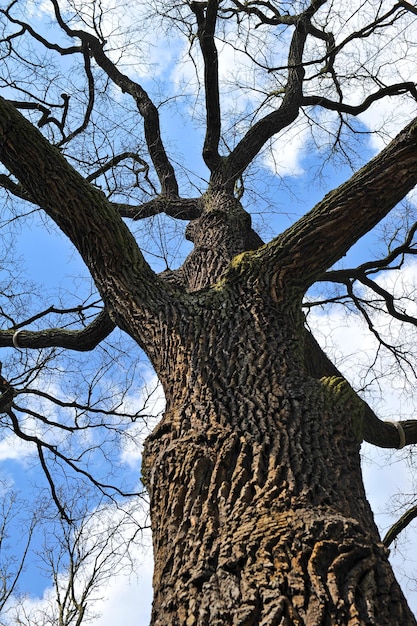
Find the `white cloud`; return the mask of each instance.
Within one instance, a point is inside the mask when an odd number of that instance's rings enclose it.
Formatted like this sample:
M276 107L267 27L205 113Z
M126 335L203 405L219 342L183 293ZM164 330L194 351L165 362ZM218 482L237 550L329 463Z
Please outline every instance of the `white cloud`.
M359 118L370 131L383 129L383 136L380 134L372 134L370 141L370 147L376 152L382 150L388 142L396 136L416 115L417 111L415 103L400 97L394 98L384 98L375 104L369 109L365 113L361 114ZM400 105L399 99L402 100Z
M22 13L26 20L33 17L37 18L41 18L45 16L52 17L54 13L52 3L48 0L29 0L24 3L24 8L22 9Z
M138 556L140 564L136 573L128 578L124 576L115 576L105 590L105 598L97 603L95 607L100 616L95 622L95 626L113 626L118 623L124 626L145 626L149 624L150 620L152 600L152 584L153 564L152 553L150 549Z
M18 438L14 433L3 438L0 442L0 461L5 461L12 460L26 465L28 460L36 454L36 448L30 443Z
M281 177L288 176L299 176L303 174L304 170L302 166L302 161L305 155L308 141L310 137L310 133L306 124L301 123L291 126L270 142L270 146L263 153L263 165Z

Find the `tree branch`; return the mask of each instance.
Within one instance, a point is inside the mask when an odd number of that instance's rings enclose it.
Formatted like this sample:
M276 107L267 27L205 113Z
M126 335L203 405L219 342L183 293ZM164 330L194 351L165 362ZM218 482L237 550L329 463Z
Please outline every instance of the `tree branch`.
M95 88L94 79L91 68L91 62L88 47L83 45L82 52L84 60L84 66L88 87L88 100L86 109L84 113L84 117L79 127L66 136L65 135L58 145L60 147L67 143L87 128L93 110L95 99Z
M364 408L363 435L364 440L371 444L381 448L398 449L404 446L417 443L417 420L407 420L399 422L404 432L405 442L402 441L395 423L385 422L379 419L372 409L362 398ZM327 356L309 330L305 330L304 345L304 362L306 373L315 378L319 379L325 376L332 376L344 378L343 375Z
M276 268L273 279L292 288L298 283L301 293L305 292L312 283L319 279L327 268L344 256L351 246L385 217L389 212L417 183L417 117L398 134L396 138L370 162L357 172L346 182L325 196L325 198L291 227L258 251L246 253L248 260L252 265L257 257L259 269L265 275L266 264L272 262ZM245 265L245 258L242 256L242 271Z
M187 221L196 219L201 216L202 210L201 198L184 198L169 196L159 196L147 202L136 206L124 203L111 202L112 207L116 210L121 217L137 220L148 218L163 213L173 218ZM141 164L145 173L149 169L147 163L140 158L136 153L125 152L111 158L91 174L86 177L86 181L91 182L95 180L100 176L117 165L124 160L129 158ZM8 176L4 174L0 174L0 185L15 196L20 198L33 204L37 204L20 183L16 183Z
M302 106L320 106L326 109L356 116L364 112L375 102L387 96L391 96L409 93L417 100L417 89L415 84L411 82L398 83L382 88L376 92L367 96L363 102L358 105L350 105L343 102L335 102L321 96L303 96L302 101Z
M254 15L259 18L259 24L265 24L277 26L281 24L292 25L299 19L299 15L285 15L279 12L279 11L271 2L263 1L247 1L243 4L237 0L233 0L233 4L238 8L234 9L229 7L222 8L222 13L226 16L238 15L240 13L245 13L248 15ZM271 12L271 16L269 17L258 7L262 6Z
M138 220L154 216L163 213L174 218L184 220L192 220L200 217L202 210L200 198L190 199L167 197L162 196L138 206L133 206L121 203L112 203L115 208L122 217Z
M140 171L145 172L145 177L148 181L147 175L148 177L149 167L147 162L140 157L134 152L126 151L119 154L114 155L97 169L86 177L86 179L89 183L95 180L110 170L114 168L122 162L129 159L137 163L142 167Z
M311 17L305 12L296 23L289 50L288 59L288 74L287 83L284 90L284 96L280 107L257 122L251 127L226 160L225 171L228 180L234 183L257 155L268 139L290 125L298 116L302 100L302 89L305 72L302 61L307 35L307 25Z
M7 10L0 9L0 13L6 16L8 20L12 23L20 26L22 30L19 34L20 35L27 32L37 41L48 49L53 50L64 56L66 55L70 55L81 52L82 48L79 46L72 46L68 48L64 48L58 44L54 44L47 40L37 32L28 24L17 19L12 17L10 13L10 6Z
M409 11L417 15L417 7L412 5L411 3L405 0L399 0L399 4L408 11Z
M42 114L40 119L37 124L39 128L40 128L48 124L55 124L58 128L64 137L64 125L68 110L69 100L69 96L66 94L60 94L64 102L62 105L53 105L59 108L63 108L63 113L61 121L57 120L56 118L51 116L51 112L47 105L37 102L18 101L10 100L9 102L14 105L18 109L40 111Z
M140 85L118 70L114 63L108 58L103 49L105 42L101 42L92 34L83 31L70 29L62 18L57 0L52 0L56 18L60 27L65 31L68 36L79 38L88 49L98 65L117 86L125 93L129 93L135 101L139 112L143 118L146 144L157 175L160 182L162 195L178 195L178 185L173 167L169 160L164 147L161 136L158 110L147 93Z
M39 331L21 330L12 329L14 330L0 331L0 347L36 348L37 349L49 347L60 347L78 351L91 351L104 339L112 332L115 327L115 323L111 320L105 308L90 325L81 330L67 330L59 328L50 329Z
M417 505L412 507L403 514L400 518L388 531L385 536L383 540L384 545L387 547L397 538L401 531L405 529L417 516Z
M141 253L134 237L102 192L90 184L72 168L59 151L55 148L6 100L0 97L0 160L27 190L31 198L39 204L57 224L77 248L89 269L111 317L119 325L133 332L126 320L132 320L132 306L136 308L134 316L137 333L145 328L139 320L149 319L149 312L154 309L155 320L161 312L161 303L169 298L166 285L159 281ZM132 292L132 285L136 285L135 302L126 300L126 294ZM123 290L123 299L119 290ZM107 263L101 262L106 257Z
M11 421L11 425L15 434L22 440L35 445L37 450L41 466L50 488L53 501L57 507L61 517L71 524L72 520L68 516L64 507L61 503L53 478L49 470L44 451L48 451L53 457L66 465L69 469L86 478L97 488L104 494L111 491L121 496L131 497L139 495L140 492L126 493L116 486L98 481L90 473L78 466L74 460L60 452L57 447L45 441L34 435L30 435L26 433L21 429L19 421L12 409L8 409L7 414Z
M27 192L20 183L16 183L8 176L4 174L0 174L0 185L15 196L24 200L30 202L34 203Z
M218 0L208 0L208 2L191 2L190 7L197 19L198 31L198 37L204 61L204 75L206 110L206 132L203 150L203 158L208 168L212 171L218 166L220 159L218 149L221 132L220 100L219 91L218 62L217 50L214 39L218 8L219 4Z
M394 248L383 258L363 263L356 268L339 270L328 270L319 280L335 282L343 282L347 279L360 279L362 275L374 274L383 270L390 269L391 264L400 256L400 261L397 267L400 267L406 254L417 255L417 249L412 247L414 237L417 231L417 222L411 226L403 243Z

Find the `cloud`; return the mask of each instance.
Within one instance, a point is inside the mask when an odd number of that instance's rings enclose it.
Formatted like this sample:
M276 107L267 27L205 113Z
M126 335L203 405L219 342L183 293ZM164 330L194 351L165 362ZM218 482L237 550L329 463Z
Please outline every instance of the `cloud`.
M371 136L369 144L371 149L378 152L384 148L416 115L416 103L405 99L404 97L398 96L399 97L386 98L378 102L365 112L358 117L370 131L378 131L383 130L383 134L377 133Z
M262 160L265 167L280 176L299 176L303 174L304 170L302 166L302 161L305 156L308 142L310 138L310 133L307 125L301 122L297 124L292 125L277 137L271 140L269 147L264 151Z
M0 461L16 461L25 465L29 459L36 455L36 448L31 444L18 438L14 433L3 438L0 442Z
M113 626L118 623L124 626L146 626L150 622L152 599L152 585L153 563L152 553L149 549L137 556L140 563L136 572L128 578L124 576L115 576L105 590L105 598L97 602L95 608L100 616L95 622L95 626Z
M132 469L139 469L141 461L144 440L152 431L160 419L165 407L165 398L162 387L155 375L151 375L136 397L125 400L128 407L124 407L131 413L138 409L139 413L137 420L130 426L124 429L123 436L121 442L120 461L128 466Z

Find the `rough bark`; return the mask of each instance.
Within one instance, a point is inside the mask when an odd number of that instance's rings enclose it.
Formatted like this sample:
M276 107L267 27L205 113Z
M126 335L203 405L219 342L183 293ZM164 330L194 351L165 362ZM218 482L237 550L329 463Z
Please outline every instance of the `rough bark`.
M155 559L154 587L155 591L152 625L186 625L365 624L415 624L395 581L364 493L360 471L359 446L352 425L353 402L338 403L337 397L317 380L304 375L295 339L297 323L269 297L237 285L216 296L182 328L180 345L176 334L175 360L170 358L171 369L163 379L168 408L161 424L147 441L144 458L146 482L150 490Z

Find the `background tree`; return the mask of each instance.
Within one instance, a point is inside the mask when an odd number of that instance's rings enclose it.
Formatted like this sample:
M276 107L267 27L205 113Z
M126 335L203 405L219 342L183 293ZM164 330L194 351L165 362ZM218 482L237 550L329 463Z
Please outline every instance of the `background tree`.
M61 498L74 521L71 525L61 517L56 516L55 504L50 501L38 502L37 516L30 526L21 523L20 536L24 539L22 556L17 562L11 547L0 546L2 590L0 625L41 626L79 626L97 618L96 605L109 582L122 571L133 569L132 544L141 538L137 503L132 500L124 502L124 508L104 502L92 509L87 508L89 502L75 492L70 494L73 501L68 501L62 493ZM42 602L31 602L27 595L18 591L19 577L24 567L30 543L34 536L35 523L41 527L41 539L36 550L41 572L54 583L44 596ZM17 519L20 524L21 511L16 506L14 497L2 519L3 536L12 535L12 525ZM33 576L33 558L31 571Z
M23 540L19 548L19 555L16 557L16 552L10 544L10 528L14 523L17 516L16 510L19 504L16 494L10 491L10 487L5 483L1 483L3 502L1 509L0 538L0 614L5 610L8 601L15 590L22 571L23 570L35 527L38 520L34 515L25 525L23 534L22 532Z
M2 10L3 96L0 102L0 159L5 168L1 178L12 211L21 211L22 202L48 216L75 246L94 282L103 307L93 320L85 315L99 305L85 299L72 307L53 307L21 321L16 313L3 313L8 323L0 335L1 346L33 354L57 373L61 351L108 351L115 327L128 335L148 356L162 384L167 404L164 416L145 443L143 476L150 498L155 560L153 624L185 624L415 623L390 566L363 489L359 455L361 440L394 449L417 442L417 421L382 423L326 356L306 326L303 307L312 308L315 284L334 283L335 291L317 300L356 306L383 348L393 353L405 374L413 370L413 357L400 345L390 345L374 324L374 309L386 310L392 318L415 326L416 319L377 278L381 270L400 268L415 251L413 210L409 209L396 232L389 231L387 252L352 269L337 264L351 247L388 216L417 184L417 120L413 118L417 90L413 79L416 7L408 2L350 2L342 9L329 2L187 2L147 5L132 3L132 16L140 27L123 30L131 8L124 2L122 21L114 5L52 2L48 32L35 9L28 14L25 2L15 1ZM408 124L373 158L265 245L250 217L274 198L262 202L250 193L255 174L264 173L266 160L278 159L289 137L311 129L310 149L319 148L321 169L329 158L360 165L364 115L385 98L397 98ZM88 471L83 464L91 449L78 454L46 436L58 428L76 433L93 425L92 415L112 415L116 409L112 393L98 409L90 387L86 402L73 402L71 420L64 427L26 404L33 388L4 374L1 406L8 428L34 446L60 516L71 521L55 485L54 465L92 480L102 493L116 497L124 491ZM146 63L155 64L143 29L181 33L196 71L197 83L176 75L178 90L174 95L164 73L157 88L140 80ZM170 143L166 107L193 104L197 122L203 124L202 153L204 168L190 173ZM153 257L146 257L146 237L154 240L170 218L187 223L184 234L193 247L179 250L175 228L165 232ZM117 410L115 432L136 415ZM137 221L163 215L163 219L135 231ZM15 362L13 370L39 371L39 365ZM229 57L240 72L225 73L221 60ZM85 393L89 376L83 373L74 384ZM59 320L53 329L45 325L51 313ZM386 139L390 128L382 122L379 133ZM110 444L94 447L111 455Z

